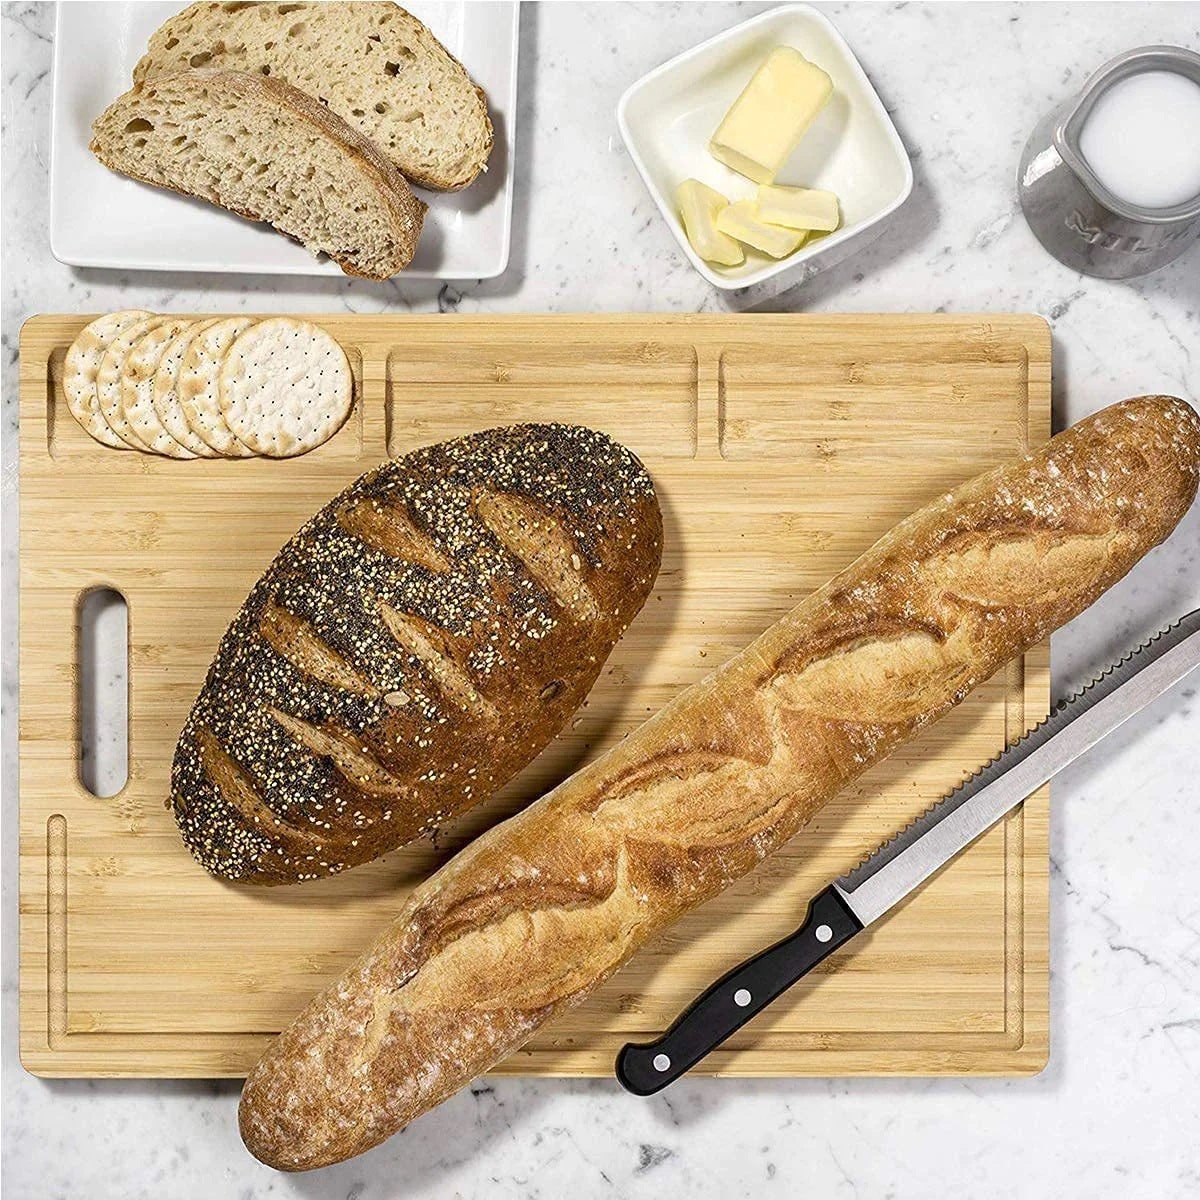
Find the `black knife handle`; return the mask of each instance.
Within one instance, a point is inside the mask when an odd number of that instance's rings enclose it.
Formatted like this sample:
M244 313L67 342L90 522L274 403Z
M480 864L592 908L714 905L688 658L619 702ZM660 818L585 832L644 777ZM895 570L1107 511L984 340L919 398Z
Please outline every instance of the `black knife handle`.
M658 1040L643 1044L626 1044L616 1057L615 1077L627 1090L638 1095L651 1095L676 1080L864 927L832 886L812 899L805 922L796 932L738 966L705 991Z

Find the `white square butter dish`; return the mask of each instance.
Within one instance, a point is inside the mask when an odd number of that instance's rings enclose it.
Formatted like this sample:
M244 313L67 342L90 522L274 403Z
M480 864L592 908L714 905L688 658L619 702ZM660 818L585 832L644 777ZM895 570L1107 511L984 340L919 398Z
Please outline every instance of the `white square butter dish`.
M743 289L803 266L809 274L840 260L881 234L887 217L906 200L914 184L910 161L892 121L849 46L826 17L806 4L784 5L730 29L667 62L634 83L622 96L617 109L620 132L646 185L688 259L711 284L722 289ZM750 250L740 266L720 267L701 260L688 241L676 204L676 189L683 180L694 177L735 201L753 198L757 185L716 160L707 145L728 109L773 48L789 44L831 76L835 91L779 174L775 183L833 191L841 202L842 226L831 234L811 237L795 252L777 261Z

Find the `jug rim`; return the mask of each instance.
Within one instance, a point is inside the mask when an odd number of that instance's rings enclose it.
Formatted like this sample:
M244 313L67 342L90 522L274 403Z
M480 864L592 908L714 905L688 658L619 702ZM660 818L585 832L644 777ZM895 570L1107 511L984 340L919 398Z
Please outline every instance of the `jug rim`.
M1200 85L1200 54L1180 46L1166 45L1150 45L1131 49L1110 60L1091 75L1075 102L1054 130L1053 141L1058 154L1097 201L1116 215L1132 221L1158 225L1167 225L1189 221L1200 215L1200 193L1181 203L1167 208L1150 208L1130 203L1120 198L1101 182L1079 150L1079 134L1087 117L1103 92L1120 80L1145 70L1165 70L1184 75Z

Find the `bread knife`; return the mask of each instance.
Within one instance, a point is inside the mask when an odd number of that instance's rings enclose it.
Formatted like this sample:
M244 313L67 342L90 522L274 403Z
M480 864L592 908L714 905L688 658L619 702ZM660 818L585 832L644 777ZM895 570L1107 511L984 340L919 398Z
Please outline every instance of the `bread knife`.
M654 1042L624 1045L615 1062L616 1077L626 1089L638 1095L651 1095L676 1080L839 948L884 915L1052 777L1200 664L1200 612L1197 608L1120 660L1075 696L1061 703L1047 718L812 900L803 925L794 933L732 970L709 988Z

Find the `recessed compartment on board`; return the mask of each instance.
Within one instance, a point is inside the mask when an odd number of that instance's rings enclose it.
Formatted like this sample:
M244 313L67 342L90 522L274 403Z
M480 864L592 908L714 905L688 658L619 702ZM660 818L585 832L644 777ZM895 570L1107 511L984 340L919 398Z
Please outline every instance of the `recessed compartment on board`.
M856 343L855 338L781 340L771 345L732 344L722 352L718 371L721 456L726 459L785 459L827 472L846 466L918 463L927 478L930 461L953 466L965 453L985 462L1001 462L1027 417L1029 368L1025 345L967 328L931 344L897 329L895 336ZM981 409L989 414L986 422L963 417ZM953 440L943 435L948 427L956 431Z
M626 331L607 331L602 321L582 332L568 327L549 339L544 333L516 339L488 339L473 343L409 340L393 348L388 357L388 449L393 456L417 446L491 425L533 421L559 421L597 427L648 460L693 458L696 449L697 355L691 340L677 336L630 340Z

